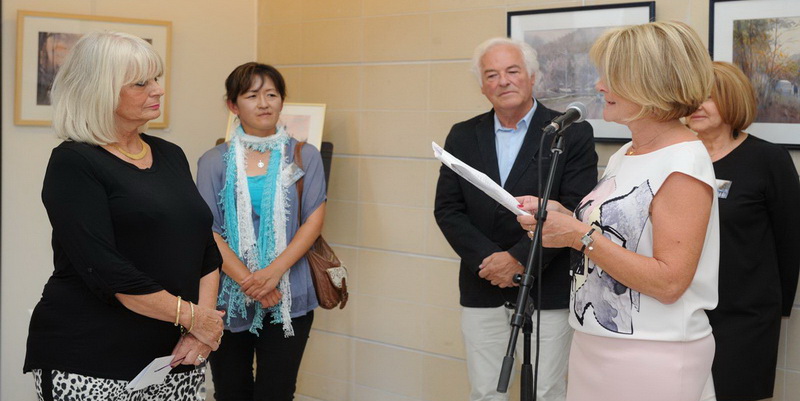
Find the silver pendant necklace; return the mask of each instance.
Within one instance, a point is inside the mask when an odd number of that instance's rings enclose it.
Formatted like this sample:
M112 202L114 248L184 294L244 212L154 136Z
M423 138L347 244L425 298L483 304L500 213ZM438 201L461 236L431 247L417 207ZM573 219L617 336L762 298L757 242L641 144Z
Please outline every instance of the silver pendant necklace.
M264 168L265 164L264 163L260 158L257 164L258 167L260 168Z

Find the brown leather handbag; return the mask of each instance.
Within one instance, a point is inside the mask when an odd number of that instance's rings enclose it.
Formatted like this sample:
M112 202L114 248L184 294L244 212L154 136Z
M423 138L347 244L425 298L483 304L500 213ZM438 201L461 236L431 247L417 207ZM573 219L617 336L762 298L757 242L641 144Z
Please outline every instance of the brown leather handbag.
M347 288L347 270L321 235L313 243L306 255L310 267L312 279L319 304L323 309L333 309L338 305L340 309L344 308L349 296ZM298 216L302 213L303 176L297 180L298 206ZM304 142L298 142L295 148L294 157L295 164L302 169L303 165L301 151Z

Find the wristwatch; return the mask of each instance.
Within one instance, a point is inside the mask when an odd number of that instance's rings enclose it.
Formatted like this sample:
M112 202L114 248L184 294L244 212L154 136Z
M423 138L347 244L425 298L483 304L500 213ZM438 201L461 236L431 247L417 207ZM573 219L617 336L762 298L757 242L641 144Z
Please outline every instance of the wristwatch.
M588 246L588 251L592 251L593 249L593 245L594 241L591 235L595 232L595 228L591 228L586 234L582 236L580 240L583 245L580 250L581 254L582 253L587 249Z

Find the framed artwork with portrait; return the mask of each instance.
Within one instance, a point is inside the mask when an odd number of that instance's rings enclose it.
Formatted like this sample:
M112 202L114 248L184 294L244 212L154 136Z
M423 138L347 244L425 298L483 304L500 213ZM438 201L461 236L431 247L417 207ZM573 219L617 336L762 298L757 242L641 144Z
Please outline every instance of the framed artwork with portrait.
M83 34L98 31L118 31L138 36L149 42L161 56L165 64L164 76L159 79L166 93L162 101L162 112L160 117L150 122L150 128L166 128L169 124L169 99L171 38L171 22L151 20L27 11L19 10L17 16L17 49L15 88L14 123L20 125L46 126L51 124L53 110L50 101L50 92L55 76L70 50Z

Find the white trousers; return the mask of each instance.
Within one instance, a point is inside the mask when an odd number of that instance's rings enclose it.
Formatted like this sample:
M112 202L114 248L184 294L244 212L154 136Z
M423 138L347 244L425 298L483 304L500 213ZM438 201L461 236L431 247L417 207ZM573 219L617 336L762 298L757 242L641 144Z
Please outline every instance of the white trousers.
M503 307L493 308L471 308L463 307L462 312L462 331L465 343L468 374L471 386L470 401L507 401L509 397L508 393L502 394L496 391L503 358L506 352L511 331L510 320L514 310ZM568 325L568 309L541 311L541 330L539 367L537 387L537 401L564 401L566 394L566 385L567 365L573 329ZM523 337L521 332L517 340L516 361L521 362L523 354ZM534 325L532 351L532 364L535 360L535 351L536 314L532 317ZM511 376L512 384L516 374L515 371Z

